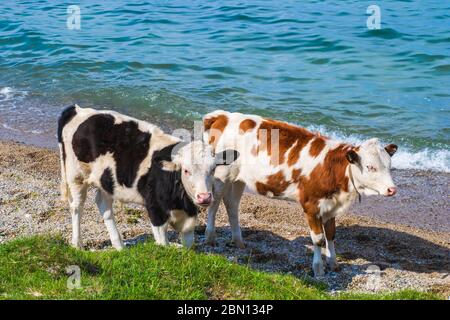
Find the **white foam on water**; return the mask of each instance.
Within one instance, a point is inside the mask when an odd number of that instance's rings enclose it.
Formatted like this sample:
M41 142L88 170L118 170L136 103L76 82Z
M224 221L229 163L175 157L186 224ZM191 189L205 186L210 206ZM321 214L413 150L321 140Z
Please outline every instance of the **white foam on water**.
M392 167L400 169L414 169L429 170L450 173L450 150L432 150L426 149L416 152L412 152L407 150L403 151L399 150L392 159Z
M13 91L13 89L9 87L5 87L0 89L0 101L3 101L10 100L11 96L11 94Z
M18 130L5 123L2 123L1 126L5 129L12 131L18 131Z
M424 149L416 151L409 147L404 145L399 145L399 149L392 159L392 167L398 169L408 169L429 170L450 173L450 149ZM28 96L28 92L10 87L0 87L0 111L6 111L11 114L15 114L16 106L19 106L21 101ZM357 145L362 143L368 137L361 135L347 135L338 131L331 131L324 126L320 125L311 125L306 128L314 132L319 132L333 139L350 143ZM37 129L35 125L30 128L18 128L10 123L0 123L0 126L6 129L14 131L21 131L25 133L40 134L44 131ZM39 114L40 109L32 111ZM199 116L195 111L194 113L198 118ZM385 140L380 142L388 144Z
M393 157L392 160L392 167L398 169L408 169L427 170L450 173L450 149L425 149L418 151L413 151L410 147L399 145L399 149ZM309 130L315 132L319 132L333 139L347 142L356 145L360 144L367 139L367 137L356 135L346 135L342 133L327 130L324 126L319 126L314 125L306 127ZM381 139L380 139L381 143L389 144Z
M7 94L11 92L12 90L13 89L9 87L5 87L0 90L0 94L6 95Z
M2 87L0 90L0 110L3 114L0 114L1 118L0 126L4 129L15 132L20 132L30 134L41 134L43 131L36 128L32 128L33 124L28 123L30 122L17 121L22 114L18 111L18 106L21 106L22 101L28 96L28 92L23 90L19 90L11 87ZM33 114L38 114L42 111L38 109L34 110L29 107L28 111ZM20 128L22 126L25 128Z
M2 87L4 88L0 88L0 103L13 103L13 104L17 101L19 101L26 97L28 93L27 91L19 90L17 90L11 87Z
M38 135L43 133L43 131L38 129L33 129L29 130L25 129L21 129L11 126L11 124L5 123L0 123L1 127L7 130L16 132L20 132L29 134L33 134Z

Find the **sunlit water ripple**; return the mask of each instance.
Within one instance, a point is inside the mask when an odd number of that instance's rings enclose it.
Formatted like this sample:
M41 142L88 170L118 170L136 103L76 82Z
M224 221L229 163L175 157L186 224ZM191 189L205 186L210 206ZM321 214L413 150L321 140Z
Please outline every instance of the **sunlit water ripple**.
M368 2L364 1L218 1L143 1L137 4L126 1L78 1L81 8L81 30L69 30L66 26L67 4L56 4L46 1L6 1L0 3L0 124L3 129L36 134L54 134L56 116L62 107L73 102L91 106L111 108L156 122L168 127L187 126L205 113L218 108L258 114L291 122L357 143L372 135L401 146L393 165L400 168L419 168L450 172L450 3L446 1L409 1L381 3L381 30L367 30L366 23Z

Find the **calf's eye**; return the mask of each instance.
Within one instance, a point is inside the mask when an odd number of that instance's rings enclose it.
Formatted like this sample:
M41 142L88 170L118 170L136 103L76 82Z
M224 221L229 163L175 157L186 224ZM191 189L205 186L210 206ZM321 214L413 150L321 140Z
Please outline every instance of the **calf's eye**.
M186 168L184 171L185 176L186 175L190 175L190 173Z

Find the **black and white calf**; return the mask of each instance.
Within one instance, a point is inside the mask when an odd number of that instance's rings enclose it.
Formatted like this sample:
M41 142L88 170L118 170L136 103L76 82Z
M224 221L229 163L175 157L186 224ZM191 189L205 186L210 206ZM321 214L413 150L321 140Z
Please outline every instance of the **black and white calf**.
M228 154L228 162L234 161L237 156L236 152L214 155L210 147L199 140L184 145L180 139L165 133L155 125L126 116L113 111L101 111L84 108L75 105L63 110L58 122L58 138L61 159L62 197L69 200L72 219L72 246L81 247L80 221L88 187L93 186L97 188L96 203L107 227L113 247L120 250L124 246L113 215L113 200L144 205L148 211L156 243L164 245L168 244L167 233L168 224L180 233L183 245L189 247L193 244L198 205L208 207L212 201L212 178L216 165L228 163L222 159Z

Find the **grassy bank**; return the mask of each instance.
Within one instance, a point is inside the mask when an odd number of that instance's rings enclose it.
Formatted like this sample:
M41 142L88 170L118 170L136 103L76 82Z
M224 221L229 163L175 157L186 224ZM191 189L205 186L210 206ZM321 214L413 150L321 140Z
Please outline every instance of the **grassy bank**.
M201 254L192 251L171 247L160 247L151 242L143 243L121 252L110 250L98 252L75 250L58 237L36 237L13 240L0 246L0 299L193 299L327 299L338 298L361 299L432 299L437 297L430 294L411 291L403 291L395 293L374 295L360 294L348 294L336 296L329 296L324 285L286 275L264 273L230 262L222 256ZM81 288L71 290L67 289L67 279L66 268L72 265L80 266L81 272Z

